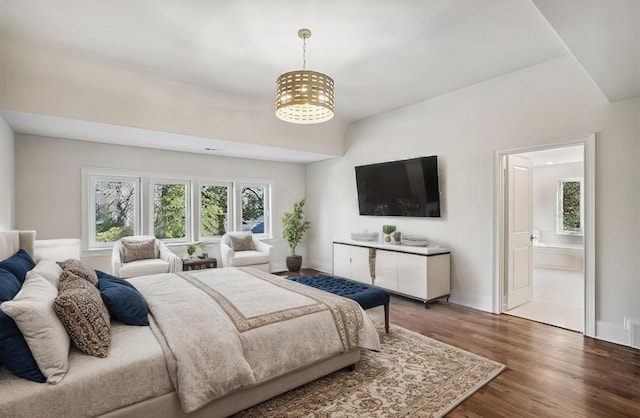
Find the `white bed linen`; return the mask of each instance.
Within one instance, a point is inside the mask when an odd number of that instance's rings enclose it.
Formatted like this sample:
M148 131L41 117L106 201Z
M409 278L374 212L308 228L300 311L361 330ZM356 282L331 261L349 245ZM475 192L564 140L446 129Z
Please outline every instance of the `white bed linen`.
M156 338L149 327L128 326L113 321L112 326L112 341L108 357L100 358L87 355L74 348L70 351L68 372L64 379L56 385L37 383L13 376L4 367L0 367L0 417L92 417L128 405L174 391L168 374L162 349Z
M231 391L250 386L338 354L358 348L379 349L378 335L374 325L356 302L250 268L208 269L195 272L136 277L130 280L142 293L166 343L168 368L185 412L190 412Z

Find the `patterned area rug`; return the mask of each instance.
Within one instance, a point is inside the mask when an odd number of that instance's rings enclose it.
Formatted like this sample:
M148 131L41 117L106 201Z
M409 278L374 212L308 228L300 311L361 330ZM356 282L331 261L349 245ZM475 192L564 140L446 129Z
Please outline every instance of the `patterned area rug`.
M361 361L353 372L342 370L284 394L237 414L235 418L280 417L389 417L395 416L418 417L441 417L499 374L506 366L399 327L393 326L389 335L380 330L382 349L377 353L363 350Z

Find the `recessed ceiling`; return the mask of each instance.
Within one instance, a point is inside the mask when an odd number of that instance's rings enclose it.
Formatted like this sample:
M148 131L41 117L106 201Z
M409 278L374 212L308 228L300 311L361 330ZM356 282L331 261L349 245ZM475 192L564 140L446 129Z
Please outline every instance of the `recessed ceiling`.
M418 102L566 55L573 55L611 102L640 94L639 0L417 0L397 2L378 0L228 0L206 1L146 0L0 0L0 36L19 41L37 42L80 53L95 61L202 87L271 106L274 102L275 82L279 74L302 67L302 43L296 34L300 27L310 27L314 35L307 41L307 68L325 73L335 80L336 120L347 123ZM88 128L86 124L64 132L73 120L58 125L56 135L71 137ZM48 126L33 116L33 128L22 118L21 129L30 133ZM145 146L145 135L133 132L125 136L129 144ZM198 148L182 150L202 152L199 141ZM100 133L94 132L86 136L99 137ZM240 143L238 152L247 152Z

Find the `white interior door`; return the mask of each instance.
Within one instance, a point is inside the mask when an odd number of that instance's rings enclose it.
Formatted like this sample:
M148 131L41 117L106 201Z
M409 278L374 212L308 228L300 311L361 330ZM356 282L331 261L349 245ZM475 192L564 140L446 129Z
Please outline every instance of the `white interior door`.
M532 297L533 292L532 279L533 275L532 260L533 255L532 246L533 212L533 186L531 166L531 160L520 156L508 155L507 160L506 182L507 202L506 214L507 224L506 234L507 248L507 262L506 310L512 309L529 301Z

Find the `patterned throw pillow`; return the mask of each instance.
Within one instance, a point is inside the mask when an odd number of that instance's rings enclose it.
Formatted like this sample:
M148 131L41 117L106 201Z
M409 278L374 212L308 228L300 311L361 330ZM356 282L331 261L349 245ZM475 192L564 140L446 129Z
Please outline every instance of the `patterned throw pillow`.
M150 239L152 240L136 242L132 241L122 240L123 250L124 256L122 262L127 263L134 261L146 259L153 259L157 257L155 249L155 239Z
M74 275L69 276L61 278L59 292L54 303L54 310L64 325L73 343L83 352L98 357L107 357L111 340L110 327L110 316L98 289L87 281Z
M75 259L68 259L62 262L58 262L58 264L63 270L62 274L60 278L61 281L67 276L71 273L82 278L86 280L94 286L97 286L98 282L98 278L96 272L92 267L85 263L79 260Z
M229 235L231 242L231 246L234 251L245 251L254 250L252 235L241 236L237 236Z

